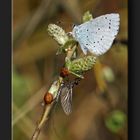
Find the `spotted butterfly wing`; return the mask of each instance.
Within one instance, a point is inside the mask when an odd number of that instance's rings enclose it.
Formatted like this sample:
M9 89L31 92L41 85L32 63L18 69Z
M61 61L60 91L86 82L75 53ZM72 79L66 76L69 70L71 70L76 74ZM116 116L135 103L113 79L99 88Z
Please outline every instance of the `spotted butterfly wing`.
M61 90L60 98L62 107L66 115L69 115L72 111L72 87L70 86L64 86Z
M82 24L74 27L72 33L73 37L78 41L83 52L86 55L88 51L98 56L103 54L109 50L117 34L119 29L120 19L119 14L115 14L111 13L113 14L108 14L100 16Z

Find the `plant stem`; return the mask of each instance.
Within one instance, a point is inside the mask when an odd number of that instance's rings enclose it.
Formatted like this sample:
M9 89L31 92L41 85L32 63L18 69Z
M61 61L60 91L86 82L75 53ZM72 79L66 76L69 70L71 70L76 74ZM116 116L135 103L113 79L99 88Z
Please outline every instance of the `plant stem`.
M31 139L32 140L37 140L40 133L41 129L46 122L47 124L47 122L49 118L49 114L50 112L53 108L53 104L55 103L55 99L51 104L46 104L44 107L44 111L40 120L35 130ZM70 60L72 56L75 51L76 47L76 45L74 45L71 50L68 50L67 53L65 60L65 61L69 59ZM60 87L63 80L62 77L58 77L58 80L57 81L59 85L57 88L57 92ZM53 85L52 83L51 88Z
M31 139L32 140L37 140L40 133L41 129L46 122L47 122L49 113L50 113L50 111L53 106L54 102L50 103L52 104L46 105L45 106L44 111L42 117L37 126Z

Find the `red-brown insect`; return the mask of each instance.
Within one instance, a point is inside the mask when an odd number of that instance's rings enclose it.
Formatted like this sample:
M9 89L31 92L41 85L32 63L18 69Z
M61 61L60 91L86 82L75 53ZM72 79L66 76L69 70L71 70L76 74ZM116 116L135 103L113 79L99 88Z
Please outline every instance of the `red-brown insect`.
M50 104L53 100L53 95L51 93L47 92L44 97L44 100L46 104Z
M60 76L64 78L69 75L69 70L67 68L63 67L62 69L61 67Z

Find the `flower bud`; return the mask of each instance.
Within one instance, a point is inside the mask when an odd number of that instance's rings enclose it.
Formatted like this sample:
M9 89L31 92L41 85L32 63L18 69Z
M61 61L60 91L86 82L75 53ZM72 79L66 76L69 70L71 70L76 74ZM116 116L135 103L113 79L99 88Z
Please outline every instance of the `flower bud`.
M48 29L47 29L50 36L51 36L56 40L59 45L64 45L68 40L69 39L67 35L64 30L60 27L54 24L49 24L48 27Z
M77 59L74 60L67 63L66 66L70 72L77 74L81 74L80 75L84 72L90 70L92 68L96 61L96 57L94 56L85 56L85 57Z
M88 11L86 12L85 12L82 18L82 21L85 22L86 22L93 19L92 14Z

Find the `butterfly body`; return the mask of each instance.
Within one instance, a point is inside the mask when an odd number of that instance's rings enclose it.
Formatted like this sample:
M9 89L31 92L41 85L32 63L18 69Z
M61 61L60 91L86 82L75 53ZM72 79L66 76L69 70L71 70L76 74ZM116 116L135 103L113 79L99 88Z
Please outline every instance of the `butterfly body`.
M98 56L103 54L109 50L118 32L119 28L119 20L120 22L119 14L106 14L93 19L80 25L74 27L72 31L72 36L76 39L74 40L78 41L81 48L84 54L86 55L88 51Z

